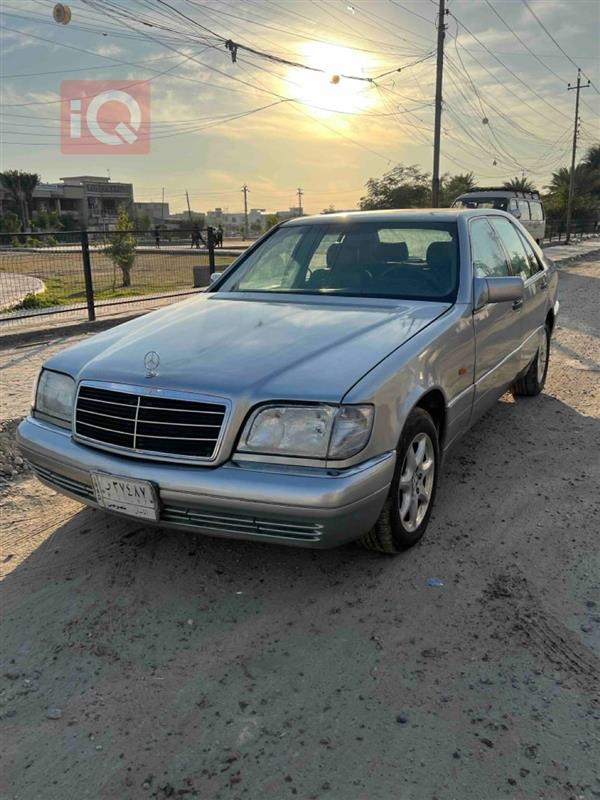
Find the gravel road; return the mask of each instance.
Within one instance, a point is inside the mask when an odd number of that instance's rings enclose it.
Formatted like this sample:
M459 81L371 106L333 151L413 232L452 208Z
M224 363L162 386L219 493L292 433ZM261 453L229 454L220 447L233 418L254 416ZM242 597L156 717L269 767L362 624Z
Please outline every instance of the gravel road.
M42 359L68 342L34 343L0 353L2 487L0 491L2 530L0 717L3 730L0 769L0 797L31 800L197 797L203 800L500 800L591 800L600 794L600 263L596 255L561 269L561 312L545 394L535 399L505 397L464 439L447 462L428 536L418 547L395 559L383 557L352 547L318 552L221 540L150 528L87 510L35 482L17 460L11 439L16 421L28 411L32 379Z

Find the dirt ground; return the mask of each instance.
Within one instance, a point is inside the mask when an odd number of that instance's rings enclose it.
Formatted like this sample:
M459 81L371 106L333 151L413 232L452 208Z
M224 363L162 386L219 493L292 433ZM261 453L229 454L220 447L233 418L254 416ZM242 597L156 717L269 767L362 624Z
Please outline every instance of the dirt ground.
M43 358L68 342L34 343L0 353L1 408L2 611L0 682L1 755L0 798L30 800L197 797L203 800L310 800L590 800L600 793L600 260L586 259L561 270L561 312L546 391L536 399L504 399L462 440L447 463L428 535L420 545L398 558L386 558L353 547L319 552L230 541L154 529L87 510L33 481L10 444L16 420L27 412L32 379ZM430 577L440 578L442 586L427 585Z

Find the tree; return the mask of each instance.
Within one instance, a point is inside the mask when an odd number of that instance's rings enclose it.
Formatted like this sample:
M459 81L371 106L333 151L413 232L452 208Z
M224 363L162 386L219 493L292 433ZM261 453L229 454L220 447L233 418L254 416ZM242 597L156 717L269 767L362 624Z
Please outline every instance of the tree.
M0 216L0 232L8 234L13 234L19 232L21 229L21 224L18 215L11 211L6 211L4 215Z
M269 214L266 216L265 227L265 232L269 230L280 222L279 214L275 213L276 214Z
M476 179L472 172L451 176L447 175L443 176L441 184L441 203L442 207L450 207L456 198L464 193L472 191L476 188Z
M152 219L148 212L145 212L136 218L135 223L138 230L143 231L147 231L151 228L152 224Z
M359 200L360 209L365 210L420 207L429 207L431 200L430 175L421 171L416 165L406 166L398 165L378 179L371 178L366 183L367 194Z
M251 224L250 228L251 232L255 234L259 234L262 232L263 228L262 222L260 220L256 220Z
M590 146L582 162L584 164L591 169L600 171L600 144Z
M55 231L61 229L62 226L59 213L56 211L41 210L34 213L32 218L33 226L39 230L46 231Z
M585 220L597 218L600 208L600 170L590 167L590 163L585 159L576 165L574 174L573 219ZM552 221L565 221L569 195L570 175L570 168L565 166L558 169L552 175L550 183L547 187L548 193L544 198L544 202L547 218Z
M512 191L525 192L532 192L537 191L533 183L528 179L524 177L520 178L516 177L509 181L505 181L502 186L502 188Z
M60 228L65 231L73 231L80 230L81 226L78 217L72 214L68 213L61 213L59 216Z
M32 215L32 210L33 192L40 181L40 176L35 173L29 173L18 170L8 170L0 173L0 185L6 190L13 205L13 209L20 215L23 227L25 230L29 228L29 221Z
M115 268L118 267L122 273L122 286L127 287L131 286L131 271L134 265L136 241L132 234L133 224L128 214L126 206L122 205L118 210L117 222L115 231L110 236L109 243L105 249L105 252L112 261ZM117 280L113 279L113 288Z

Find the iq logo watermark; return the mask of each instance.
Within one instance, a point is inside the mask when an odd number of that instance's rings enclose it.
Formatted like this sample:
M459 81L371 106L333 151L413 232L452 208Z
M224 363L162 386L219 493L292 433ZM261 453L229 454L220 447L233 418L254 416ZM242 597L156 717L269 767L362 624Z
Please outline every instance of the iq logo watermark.
M102 154L120 155L144 154L150 152L150 85L148 81L129 81L125 80L66 80L61 83L61 153L66 154Z

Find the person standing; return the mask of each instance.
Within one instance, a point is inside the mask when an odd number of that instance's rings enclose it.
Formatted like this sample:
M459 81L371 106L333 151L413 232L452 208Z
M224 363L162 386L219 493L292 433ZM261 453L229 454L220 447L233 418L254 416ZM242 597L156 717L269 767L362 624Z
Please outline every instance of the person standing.
M160 248L160 229L159 225L156 225L154 229L155 245L158 248Z

